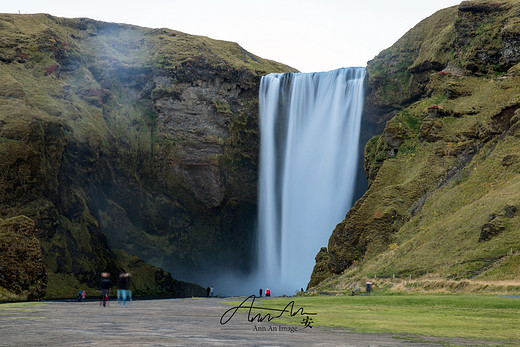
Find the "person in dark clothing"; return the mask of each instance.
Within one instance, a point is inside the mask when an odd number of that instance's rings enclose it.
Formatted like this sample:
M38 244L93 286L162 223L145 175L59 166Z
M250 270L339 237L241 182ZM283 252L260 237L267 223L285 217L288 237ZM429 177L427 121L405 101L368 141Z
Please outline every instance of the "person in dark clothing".
M101 294L101 298L100 305L102 304L104 308L106 306L106 302L108 299L109 292L112 285L109 273L105 272L103 272L102 274L101 272L101 277L99 285L99 290Z
M127 292L129 285L129 278L126 273L121 273L119 277L117 293L118 297L118 307L122 305L122 307L126 307Z
M210 295L210 288L208 285L207 290L207 297L211 296Z
M369 281L367 281L365 285L366 287L366 291L369 296L372 290L372 287L373 283Z
M263 297L262 296L263 291L261 287L259 290L259 297Z
M130 305L132 301L132 292L130 288L131 282L131 274L129 273L125 273L125 276L127 279L126 287L125 292L125 296L126 300L129 304Z

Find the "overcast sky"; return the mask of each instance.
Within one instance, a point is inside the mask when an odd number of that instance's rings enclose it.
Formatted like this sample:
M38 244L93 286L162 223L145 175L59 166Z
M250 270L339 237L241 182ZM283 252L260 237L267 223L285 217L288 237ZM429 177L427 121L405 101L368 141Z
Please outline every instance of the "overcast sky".
M375 0L371 1L347 0L152 0L145 1L99 0L82 1L64 0L25 0L0 2L0 13L47 13L62 17L86 17L104 21L131 24L153 28L165 27L187 33L236 42L253 54L287 64L303 72L326 71L342 67L363 66L382 50L390 46L417 23L440 9L459 4L461 0L420 1L416 0Z

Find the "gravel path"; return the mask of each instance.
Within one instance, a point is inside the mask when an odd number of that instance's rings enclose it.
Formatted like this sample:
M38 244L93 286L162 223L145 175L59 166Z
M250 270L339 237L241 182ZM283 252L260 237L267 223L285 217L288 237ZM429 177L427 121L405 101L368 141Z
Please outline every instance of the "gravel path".
M315 326L311 328L295 327L298 331L290 332L288 326L282 326L284 331L280 331L280 324L273 322L249 322L246 313L237 314L223 326L220 322L221 317L231 306L220 304L225 300L238 300L232 299L203 298L199 299L135 301L130 307L124 308L117 307L117 303L111 300L105 308L93 301L83 303L71 302L44 302L37 306L24 309L0 310L0 346L169 346L410 346L436 346L452 343L460 345L475 345L474 342L419 338L405 339L386 334L364 334L350 333L342 329L329 329ZM267 301L259 301L264 306L268 306ZM275 327L278 331L268 331ZM256 331L265 328L267 331Z

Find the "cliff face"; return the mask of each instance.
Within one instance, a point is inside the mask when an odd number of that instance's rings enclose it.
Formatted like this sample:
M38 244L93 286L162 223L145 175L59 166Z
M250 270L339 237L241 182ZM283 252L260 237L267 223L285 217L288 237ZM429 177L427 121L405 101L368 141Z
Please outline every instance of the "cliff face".
M383 133L369 140L365 148L365 170L369 183L369 189L332 233L327 250L321 250L309 285L345 290L348 285L367 277L407 277L422 278L427 276L456 279L512 279L518 276L519 227L520 221L516 212L520 204L518 160L519 140L520 77L519 73L520 51L519 3L512 1L464 1L460 5L442 10L421 22L391 47L381 53L368 63L369 86L365 114L372 122L384 125ZM333 280L324 280L338 274L343 274Z
M0 15L0 219L25 216L34 222L49 282L48 296L74 295L73 289L81 285L96 288L98 273L107 269L115 275L122 269L130 254L172 272L175 278L195 279L194 273L209 273L222 269L247 271L251 261L253 234L252 217L256 211L257 119L257 98L258 76L269 72L294 71L289 67L254 56L233 43L212 40L165 29L150 29L83 19L66 19L43 15ZM170 285L164 282L168 275L158 275L147 284L160 291Z

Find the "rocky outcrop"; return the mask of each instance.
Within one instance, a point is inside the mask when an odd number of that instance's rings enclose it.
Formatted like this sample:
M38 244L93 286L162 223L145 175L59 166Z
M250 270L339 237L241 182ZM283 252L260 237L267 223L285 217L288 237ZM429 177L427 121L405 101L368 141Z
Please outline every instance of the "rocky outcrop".
M322 247L318 253L315 258L316 264L313 269L311 276L311 280L308 284L307 289L311 288L317 285L326 279L332 276L333 274L330 267L330 258L326 247Z
M365 108L365 116L378 124L383 124L392 117L394 112L404 108L428 94L427 88L431 73L437 72L441 74L459 75L465 72L480 76L496 73L505 73L520 61L520 31L516 18L517 5L509 1L463 1L459 6L455 6L439 11L416 25L391 47L383 51L368 63L367 69L369 74L367 102ZM453 97L448 90L447 97Z
M520 32L516 21L520 6L517 2L464 1L459 5L438 12L418 24L391 47L381 53L368 64L368 91L364 115L374 124L380 124L380 134L369 140L365 147L364 167L369 183L368 190L333 231L325 254L323 248L319 254L318 269L311 278L312 286L319 288L319 282L331 276L344 276L334 282L348 284L375 274L379 277L408 276L420 277L427 274L447 278L467 278L477 276L481 278L514 278L520 274L504 265L490 270L489 263L506 256L520 247L517 241L520 221L511 209L507 210L504 206L517 206L520 197L514 188L519 176L515 154L520 148L518 137L519 90L518 85L520 56L515 53ZM328 275L320 269L331 269Z
M234 43L213 40L166 29L150 29L91 20L58 18L47 15L0 15L0 159L0 218L6 219L24 214L35 222L48 276L48 296L70 296L77 292L77 285L95 289L100 271L108 271L116 276L125 266L112 250L120 249L157 267L173 273L174 277L188 280L221 270L247 271L253 256L258 135L257 124L257 89L260 75L270 72L295 71L288 67L250 54ZM150 277L147 285L158 292L181 286L165 274L160 286Z

